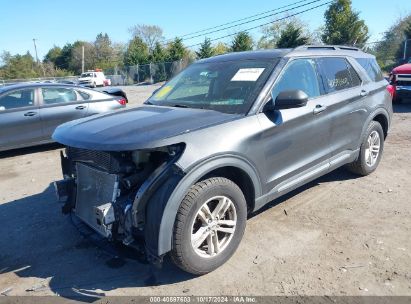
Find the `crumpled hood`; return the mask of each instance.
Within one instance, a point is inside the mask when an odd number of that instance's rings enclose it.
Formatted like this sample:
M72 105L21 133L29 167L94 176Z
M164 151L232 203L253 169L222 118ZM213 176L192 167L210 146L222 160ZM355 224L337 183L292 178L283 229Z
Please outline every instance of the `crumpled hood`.
M94 150L115 151L123 151L159 147L167 144L164 140L210 126L233 120L243 116L238 114L225 114L217 111L196 109L163 107L155 106L144 106L121 111L108 113L75 120L61 125L56 129L52 136L55 141L65 145L74 147Z
M395 74L411 74L411 64L404 64L399 66L395 68L394 68L392 72Z

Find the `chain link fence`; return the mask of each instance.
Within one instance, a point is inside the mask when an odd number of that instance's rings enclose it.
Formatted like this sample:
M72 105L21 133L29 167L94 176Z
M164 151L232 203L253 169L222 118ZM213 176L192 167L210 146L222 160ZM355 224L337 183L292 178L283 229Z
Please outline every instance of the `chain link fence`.
M118 67L104 70L104 73L107 79L110 79L112 86L146 84L152 84L166 81L173 77L190 64L191 62L184 60L179 60L179 61L155 63L144 64L131 66ZM8 79L6 80L0 79L0 86L24 82L49 82L77 84L79 76L67 76L65 77L44 77L24 79Z
M111 80L111 85L129 85L145 83L150 84L167 81L183 69L189 65L189 61L179 60L180 61L144 64L131 66L127 66L119 68L106 69L104 72L107 78Z

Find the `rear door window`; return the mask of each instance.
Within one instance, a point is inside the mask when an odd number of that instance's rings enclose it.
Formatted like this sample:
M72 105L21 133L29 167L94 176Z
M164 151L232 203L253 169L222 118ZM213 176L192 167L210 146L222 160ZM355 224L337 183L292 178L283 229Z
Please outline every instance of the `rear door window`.
M284 72L276 83L273 89L272 94L274 100L278 94L284 91L297 90L301 90L305 92L310 98L314 98L321 95L321 91L315 62L311 59L295 59L289 63L286 67Z
M65 103L74 102L78 100L76 92L72 89L68 88L56 88L52 87L54 88L42 88L43 103L46 105L56 104L60 104Z
M327 93L331 93L347 89L361 85L361 80L356 72L349 62L344 58L332 58L323 58L317 59L318 64L320 68L321 77L325 88Z
M34 89L21 89L23 90L18 90L8 93L7 93L1 97L0 98L0 111L4 111L5 110L25 107L34 106Z
M357 62L363 67L372 81L377 82L378 82L384 79L384 77L379 66L377 62L374 58L356 58Z

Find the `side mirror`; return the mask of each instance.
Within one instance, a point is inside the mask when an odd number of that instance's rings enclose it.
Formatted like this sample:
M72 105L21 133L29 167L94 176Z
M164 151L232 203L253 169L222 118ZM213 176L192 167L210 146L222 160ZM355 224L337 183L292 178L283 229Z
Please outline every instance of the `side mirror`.
M288 91L284 91L279 93L275 100L273 105L275 109L286 109L293 108L302 107L306 105L309 97L308 96L304 91L300 90L292 90Z

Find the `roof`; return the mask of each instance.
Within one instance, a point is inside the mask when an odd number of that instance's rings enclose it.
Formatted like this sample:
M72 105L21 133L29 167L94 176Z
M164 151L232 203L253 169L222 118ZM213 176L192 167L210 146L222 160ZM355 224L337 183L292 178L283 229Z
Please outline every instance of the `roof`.
M364 52L358 48L350 46L328 45L306 45L291 49L274 49L253 51L237 52L220 55L197 61L200 63L206 63L227 61L248 60L269 59L285 57L304 56L334 56L338 55L349 56L356 58L367 57L375 57L372 55Z
M219 55L212 57L204 59L197 61L200 63L218 62L227 61L248 60L267 59L271 59L275 58L284 57L288 53L292 51L292 49L270 49L268 50L248 51L240 52L236 52Z
M68 84L59 83L55 83L35 82L24 82L20 83L12 84L10 85L0 86L0 93L11 90L18 89L41 87L54 87L56 86L61 87L80 88L85 88L80 86Z

